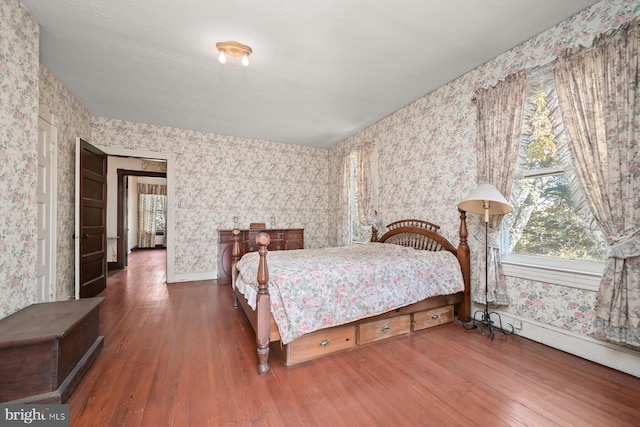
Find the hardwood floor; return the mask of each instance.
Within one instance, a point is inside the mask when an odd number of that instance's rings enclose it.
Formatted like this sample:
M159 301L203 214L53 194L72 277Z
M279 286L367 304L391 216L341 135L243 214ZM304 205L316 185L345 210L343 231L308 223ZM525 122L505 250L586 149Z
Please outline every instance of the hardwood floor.
M465 332L461 325L449 324L287 368L272 353L271 372L263 378L257 374L253 332L242 311L233 309L230 288L207 281L166 285L164 250L134 251L127 268L109 277L101 312L101 333L106 337L103 352L69 399L72 426L467 426L640 426L640 379L584 360L517 336L499 336L493 341L475 332Z

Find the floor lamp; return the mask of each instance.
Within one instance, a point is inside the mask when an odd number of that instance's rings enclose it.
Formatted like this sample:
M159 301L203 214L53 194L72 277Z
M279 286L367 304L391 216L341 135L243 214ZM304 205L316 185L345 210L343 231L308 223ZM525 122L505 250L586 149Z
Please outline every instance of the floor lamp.
M491 215L497 215L506 214L512 211L512 208L504 197L495 186L488 184L480 184L477 188L470 193L465 199L458 204L458 209L472 213L482 214L485 227L485 307L483 311L475 311L473 318L473 323L471 329L484 325L489 331L488 338L494 339L494 328L506 334L510 334L514 332L513 325L510 330L505 330L502 325L502 321L499 313L495 312L489 312L488 291L488 257L489 253L488 236L488 225ZM491 318L492 313L499 319L497 326ZM482 313L482 317L479 320L477 317L478 313Z

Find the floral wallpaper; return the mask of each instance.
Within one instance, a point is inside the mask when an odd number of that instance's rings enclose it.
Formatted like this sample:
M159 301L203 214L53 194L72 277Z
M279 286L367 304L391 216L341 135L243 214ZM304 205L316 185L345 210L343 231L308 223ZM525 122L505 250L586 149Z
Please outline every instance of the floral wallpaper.
M509 296L512 302L508 309L509 313L542 323L581 334L592 335L594 331L593 323L595 316L594 306L596 298L596 292L587 290L555 285L518 278L508 278L508 284Z
M36 197L37 177L38 99L39 27L19 0L3 0L0 4L0 318L12 313L38 300L36 277L37 201Z
M141 170L143 171L156 172L167 172L167 166L166 162L162 161L154 161L145 159L141 159Z
M273 142L252 140L235 137L94 117L92 132L93 144L145 151L171 152L176 155L176 199L175 262L176 274L217 271L217 228L232 228L234 216L238 216L241 226L248 228L251 222L269 222L271 216L276 217L276 227L299 227L305 229L305 248L327 246L326 230L328 213L327 150Z
M337 176L341 157L362 141L376 141L379 151L379 213L385 223L408 217L430 220L441 226L442 234L454 243L458 242L458 221L457 203L476 186L476 110L471 101L476 89L493 84L519 69L534 67L552 61L561 50L581 44L590 45L594 36L621 25L640 14L640 3L632 0L612 0L601 2L423 97L340 143L330 149L330 176ZM508 278L512 304L505 310L528 319L535 320L579 333L590 334L596 292ZM473 236L480 223L478 215L468 215L472 257L481 245ZM335 224L339 187L333 180L330 184L330 223Z

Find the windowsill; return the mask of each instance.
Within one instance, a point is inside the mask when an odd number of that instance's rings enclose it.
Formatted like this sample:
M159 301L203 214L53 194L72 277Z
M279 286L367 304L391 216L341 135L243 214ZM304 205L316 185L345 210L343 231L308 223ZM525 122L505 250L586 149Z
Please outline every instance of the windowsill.
M604 266L603 262L569 260L517 254L511 254L506 255L502 258L502 262L505 275L511 277L515 277L592 291L598 290Z

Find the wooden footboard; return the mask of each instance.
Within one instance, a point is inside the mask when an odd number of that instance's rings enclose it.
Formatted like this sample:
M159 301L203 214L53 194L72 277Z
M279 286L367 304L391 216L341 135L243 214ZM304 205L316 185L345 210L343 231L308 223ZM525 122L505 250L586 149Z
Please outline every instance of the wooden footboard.
M266 374L269 370L268 361L269 347L271 332L271 307L268 286L269 275L266 261L267 247L270 241L270 237L265 233L261 233L256 237L256 242L259 246L258 253L260 254L257 280L259 285L256 303L256 311L257 315L255 332L256 334L258 361L258 371L261 375Z
M466 223L466 213L460 210L459 245L455 247L441 235L436 233L438 226L424 221L408 220L391 224L390 230L377 240L373 234L372 241L399 244L425 250L448 250L456 256L460 265L464 283L464 291L454 295L436 297L425 304L426 300L398 310L348 325L336 327L336 332L341 333L352 327L358 334L358 341L361 341L360 334L366 334L367 328L372 322L383 321L383 329L390 327L386 324L392 317L399 326L409 321L411 331L424 328L439 323L440 312L433 313L427 309L437 308L447 310L450 306L452 318L454 305L459 320L465 322L471 321L470 276L470 251L467 241L468 233ZM255 311L249 306L244 297L236 290L237 268L240 251L238 239L239 230L233 230L234 242L232 252L232 288L234 296L234 307L241 306L254 329L256 338L259 374L264 375L269 371L268 359L270 342L279 340L280 337L271 314L271 306L268 285L269 275L266 257L270 237L265 233L259 233L255 240L259 247L258 286L258 292ZM321 346L328 340L320 338ZM327 329L330 333L334 328ZM297 359L291 363L298 363ZM300 361L307 360L303 357ZM363 338L367 342L371 341Z
M237 267L237 263L240 257L239 236L241 230L235 229L232 232L232 237L234 241L232 251L232 287L234 299L233 305L236 309L240 304L253 327L256 337L258 360L258 372L262 375L266 374L269 370L268 361L269 349L269 345L272 335L272 319L270 307L270 298L268 290L268 269L266 261L267 247L270 241L269 235L265 233L259 233L256 238L256 242L259 247L258 251L259 255L258 279L258 293L256 301L256 309L253 311L244 298L237 290L235 286L238 272ZM279 333L277 337L279 340Z

